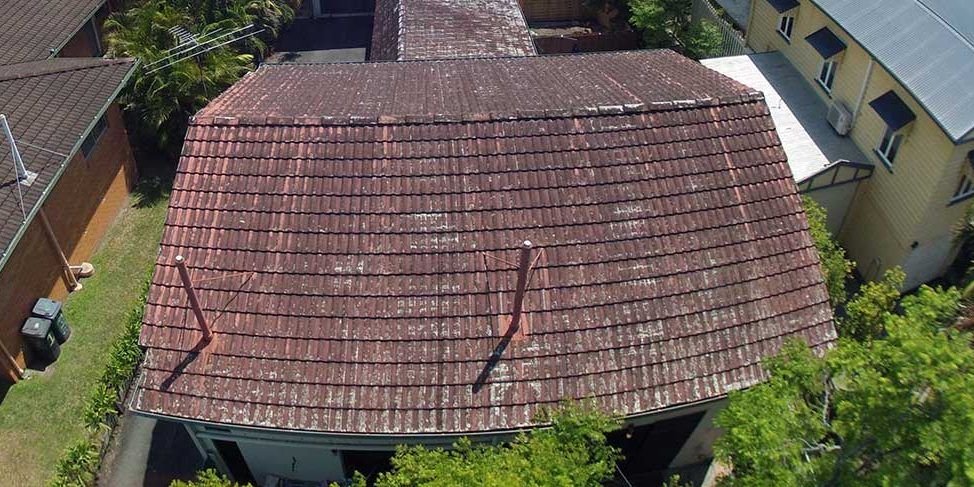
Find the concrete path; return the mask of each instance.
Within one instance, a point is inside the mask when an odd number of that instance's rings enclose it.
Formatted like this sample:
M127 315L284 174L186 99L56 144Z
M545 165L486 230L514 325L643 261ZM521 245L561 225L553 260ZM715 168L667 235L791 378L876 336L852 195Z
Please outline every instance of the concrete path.
M109 452L104 461L98 480L98 487L132 487L136 486L159 487L168 487L171 482L178 479L186 480L194 478L196 472L204 466L204 462L184 427L178 424L135 415L127 412L118 426Z
M334 62L360 62L365 60L371 40L373 18L370 16L309 19L297 19L282 34L274 46L275 54L269 58L267 62L286 62L309 63Z

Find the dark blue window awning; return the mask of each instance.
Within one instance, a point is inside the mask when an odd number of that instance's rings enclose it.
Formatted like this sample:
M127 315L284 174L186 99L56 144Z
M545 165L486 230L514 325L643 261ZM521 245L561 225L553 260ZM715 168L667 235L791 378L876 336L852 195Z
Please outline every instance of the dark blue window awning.
M798 0L768 0L769 4L776 9L779 13L783 13L787 11L795 8L799 6Z
M804 39L825 59L831 58L846 49L846 44L827 28L823 27L809 35Z
M891 90L870 102L869 104L885 122L891 130L895 131L902 128L911 122L916 118L915 113Z

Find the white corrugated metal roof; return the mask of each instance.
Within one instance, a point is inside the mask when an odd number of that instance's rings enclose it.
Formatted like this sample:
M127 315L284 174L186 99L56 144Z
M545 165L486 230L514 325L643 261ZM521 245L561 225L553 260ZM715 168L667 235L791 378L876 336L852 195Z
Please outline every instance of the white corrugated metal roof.
M855 39L911 93L955 142L965 141L974 138L974 0L811 0Z

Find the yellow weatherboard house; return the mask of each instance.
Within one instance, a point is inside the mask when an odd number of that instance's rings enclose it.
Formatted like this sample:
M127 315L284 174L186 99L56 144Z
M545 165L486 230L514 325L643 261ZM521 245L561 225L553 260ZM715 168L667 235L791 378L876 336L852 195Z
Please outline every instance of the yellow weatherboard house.
M823 199L830 212L837 212L832 226L865 278L874 279L893 266L900 266L907 272L907 289L940 276L955 256L952 227L963 217L974 191L974 1L960 0L752 0L746 39L756 53L771 53L784 59L825 106L834 137L843 135L860 150L863 160L852 161L856 166L872 166L871 175L856 182L845 207L836 209L832 195ZM814 197L818 196L805 183L795 170L800 189Z

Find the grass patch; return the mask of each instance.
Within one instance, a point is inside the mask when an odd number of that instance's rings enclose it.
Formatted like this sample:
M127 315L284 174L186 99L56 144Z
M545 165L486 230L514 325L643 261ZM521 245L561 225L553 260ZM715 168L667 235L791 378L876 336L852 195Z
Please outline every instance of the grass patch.
M85 289L70 296L65 304L65 314L73 330L70 340L63 346L61 356L51 371L12 386L0 406L0 444L5 445L5 454L0 456L0 472L4 472L2 483L28 487L45 485L52 478L56 463L68 446L76 443L85 436L84 406L108 362L110 345L123 333L126 317L139 300L144 280L154 263L166 214L169 192L151 186L167 186L165 177L148 177L149 187L143 186L130 197L128 203L118 216L91 260L96 269L96 275L83 281Z

